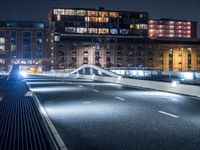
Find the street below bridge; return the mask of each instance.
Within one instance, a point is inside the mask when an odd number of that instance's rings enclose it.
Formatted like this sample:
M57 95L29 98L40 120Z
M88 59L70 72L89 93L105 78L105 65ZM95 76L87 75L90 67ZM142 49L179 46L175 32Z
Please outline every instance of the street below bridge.
M45 111L55 127L66 146L70 150L198 150L200 146L200 99L196 97L191 97L164 92L134 87L129 87L111 83L99 82L84 79L66 78L64 79L39 76L30 76L25 80L30 86L32 91L36 94Z

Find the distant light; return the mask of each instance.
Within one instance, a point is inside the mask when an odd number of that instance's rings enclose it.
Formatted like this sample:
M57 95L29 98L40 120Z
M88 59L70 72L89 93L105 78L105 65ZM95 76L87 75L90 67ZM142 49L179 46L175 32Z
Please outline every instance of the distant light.
M95 75L96 74L92 74L92 79L94 79Z
M140 70L137 71L137 76L141 77L145 76L144 73L144 71Z
M97 72L99 73L97 74L102 75L102 72L100 71Z
M193 80L193 73L189 72L183 72L182 75L182 79L189 80Z
M122 76L118 76L118 80L121 80L122 78Z
M177 87L177 86L179 82L177 81L172 81L172 85L171 83L172 87Z
M80 75L79 74L78 72L76 75L76 76L78 79Z
M24 78L26 78L28 76L26 71L20 71L20 75Z

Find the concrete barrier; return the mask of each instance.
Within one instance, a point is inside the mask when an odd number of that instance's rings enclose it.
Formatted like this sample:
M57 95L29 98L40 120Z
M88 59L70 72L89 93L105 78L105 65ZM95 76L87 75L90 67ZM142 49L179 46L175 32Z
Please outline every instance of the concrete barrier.
M134 86L138 87L147 88L155 90L163 91L180 94L188 95L193 96L200 97L200 87L198 86L189 85L179 84L175 87L172 86L172 83L159 82L155 81L133 79L121 78L122 77L117 78L111 77L93 76L85 75L86 76L82 76L82 78L90 79L92 80L108 82L121 84L123 85Z

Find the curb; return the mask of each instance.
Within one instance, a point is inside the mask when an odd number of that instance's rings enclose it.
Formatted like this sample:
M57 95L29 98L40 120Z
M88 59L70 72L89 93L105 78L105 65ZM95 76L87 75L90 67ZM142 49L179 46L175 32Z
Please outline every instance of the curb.
M38 98L34 92L33 93L29 84L25 83L30 91L31 91L33 96L32 96L35 103L38 108L39 111L43 121L47 130L49 135L50 135L50 138L53 143L54 146L56 150L68 150L66 146L60 136L55 127L49 118L46 112L43 107Z

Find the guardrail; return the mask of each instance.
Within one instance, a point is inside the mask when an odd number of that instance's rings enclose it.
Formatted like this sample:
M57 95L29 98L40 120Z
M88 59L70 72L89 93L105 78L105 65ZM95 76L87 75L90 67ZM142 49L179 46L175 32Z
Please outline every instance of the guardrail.
M83 75L82 78L95 80L98 81L108 82L115 83L127 86L139 87L144 88L151 89L159 91L163 91L173 93L186 95L198 97L199 101L200 99L200 88L196 87L198 86L189 85L179 84L177 81L175 85L173 81L171 83L161 82L156 81L142 80L133 79L123 78L104 77L102 76L93 76Z
M200 68L172 68L174 69L168 68L152 67L111 67L109 68L104 68L107 70L140 70L149 71L153 71L168 72L200 72Z

